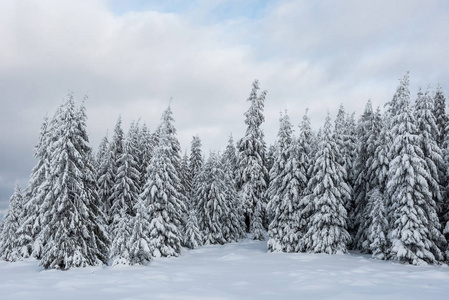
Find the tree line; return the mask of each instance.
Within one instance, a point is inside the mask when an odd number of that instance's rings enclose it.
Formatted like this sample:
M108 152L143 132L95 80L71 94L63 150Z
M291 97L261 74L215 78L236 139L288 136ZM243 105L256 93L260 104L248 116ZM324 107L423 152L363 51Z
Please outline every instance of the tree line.
M159 125L152 133L145 124L133 122L125 135L120 117L117 121L112 137L105 136L95 154L90 147L86 127L87 114L84 104L77 105L71 93L51 119L44 119L35 151L37 162L31 173L28 185L23 192L17 184L10 200L10 207L0 225L0 256L7 261L15 261L30 257L36 258L43 267L65 270L74 267L103 264L145 264L155 257L180 256L182 247L192 249L207 244L223 244L239 240L247 236L259 240L268 239L268 252L346 253L350 249L357 249L378 259L387 259L413 264L438 264L448 260L449 214L449 126L444 93L439 86L434 93L419 91L414 104L410 98L408 72L402 79L391 101L382 108L373 109L370 100L358 120L341 106L333 123L328 112L323 126L317 131L312 130L307 111L299 125L297 136L287 112L281 114L279 132L275 143L267 148L262 129L266 91L260 92L259 81L254 81L248 100L249 108L245 113L246 133L235 144L232 135L224 152L211 152L207 158L203 153L199 136L193 137L189 154L182 154L170 105L164 112Z

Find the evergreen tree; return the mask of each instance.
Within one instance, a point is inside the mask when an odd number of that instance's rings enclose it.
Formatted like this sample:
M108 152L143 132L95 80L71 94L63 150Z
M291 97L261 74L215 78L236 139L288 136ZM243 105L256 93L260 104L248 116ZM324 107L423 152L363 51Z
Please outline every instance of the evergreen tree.
M106 158L109 151L109 146L108 131L101 141L96 154L95 159L94 165L98 173L98 170Z
M130 260L129 253L129 240L132 228L131 219L136 215L134 208L139 200L139 196L140 172L137 170L136 151L134 150L137 146L133 140L133 130L131 129L126 138L124 147L124 151L118 159L118 169L113 188L113 191L109 201L112 205L111 210L111 222L109 229L112 237L111 258L114 264L129 264Z
M313 204L312 211L307 232L304 237L304 243L306 251L317 253L326 253L331 254L347 252L347 245L351 239L349 234L346 229L347 215L344 205L344 198L349 196L350 189L344 181L345 175L345 171L341 165L337 163L337 157L341 156L339 147L332 138L332 134L330 117L327 116L324 126L322 139L320 144L320 148L316 155L316 159L313 170L313 176L309 182L308 189L312 193L308 196Z
M434 96L433 103L433 113L435 117L435 121L438 132L436 138L437 145L442 149L447 133L446 125L448 122L448 118L446 112L446 101L444 93L440 85L438 85L437 90Z
M285 243L289 246L286 249L287 252L306 252L306 246L303 237L307 232L311 215L313 212L313 208L314 204L311 200L310 195L312 191L308 190L308 184L312 176L314 163L315 145L316 141L311 128L309 119L306 109L306 113L303 117L303 120L299 126L300 130L299 135L298 142L292 144L293 147L291 157L297 159L296 167L299 172L303 172L306 177L305 185L299 200L298 207L296 210L295 221L284 239ZM296 244L295 250L289 248ZM292 162L292 166L296 166L294 160Z
M369 174L365 164L373 156L370 136L372 132L374 120L374 113L372 107L371 101L369 100L366 105L364 112L359 122L357 130L358 132L357 158L354 166L355 172L353 195L354 199L354 209L349 217L352 228L349 228L350 232L355 236L354 247L361 250L363 242L366 238L366 227L359 228L361 224L366 224L364 217L365 208L367 204L367 194L370 190Z
M273 218L270 224L268 233L270 237L268 243L268 250L272 252L284 251L285 252L291 252L295 251L299 239L297 214L300 199L307 184L307 175L306 170L300 160L301 156L301 152L300 144L292 138L292 127L287 114L280 118L281 125L278 136L277 147L273 167L270 171L270 184L268 190L269 199L268 210L272 212Z
M228 241L236 241L245 236L245 223L243 205L236 188L235 175L238 162L236 151L233 141L232 134L228 141L226 149L221 158L221 165L224 171L227 203L230 205L229 226L229 231L225 236Z
M189 164L189 157L186 151L184 155L181 159L180 166L180 177L181 183L187 193L186 197L188 201L187 200L186 207L191 200L191 197L192 181L190 169Z
M391 205L389 238L391 242L390 257L396 260L413 264L430 263L435 263L443 259L442 254L437 245L445 239L439 230L439 224L432 195L428 183L431 177L428 172L426 162L423 158L423 153L419 145L420 137L410 108L409 77L407 73L401 81L391 104L391 111L393 112L392 127L393 142L390 152L391 161L389 167L387 189L388 204Z
M85 111L82 106L81 110L76 109L73 97L70 93L68 100L62 105L55 116L54 139L51 144L50 157L50 166L49 175L47 180L50 187L41 207L41 212L43 220L39 239L45 241L40 264L47 268L53 268L65 270L70 268L105 263L108 250L108 238L102 225L98 222L97 217L101 215L101 210L95 205L99 202L92 183L94 177L91 156L89 151L87 135L85 129Z
M13 262L19 260L21 260L23 256L20 253L20 246L18 243L18 230L21 224L20 216L23 205L23 198L22 193L18 184L16 184L14 192L9 201L9 209L3 218L1 223L2 223L0 234L0 254L3 260Z
M245 216L247 227L247 231L253 233L253 239L264 240L263 231L263 221L265 217L266 202L265 195L267 187L268 174L265 155L266 149L263 132L260 127L264 120L263 110L266 91L262 92L258 97L257 92L259 89L259 83L256 79L253 84L253 88L247 101L251 103L249 110L245 114L246 118L245 123L247 127L245 136L238 142L239 162L238 186L240 190L245 209Z
M204 244L225 244L227 241L226 236L229 230L228 218L230 213L229 203L227 197L227 190L225 182L225 174L223 168L220 167L219 160L216 154L212 153L206 162L198 178L198 183L195 195L200 228L202 232L204 240Z
M173 127L171 127L171 120L164 114L159 133L159 143L154 150L153 156L147 170L146 181L143 192L141 196L143 202L141 210L140 218L147 221L150 220L148 228L139 223L137 218L134 226L133 235L138 232L139 245L142 245L143 237L147 244L144 249L150 250L152 256L156 257L165 256L179 256L181 247L182 234L180 231L183 216L186 209L184 204L186 199L179 189L181 183L178 176L178 172L173 163L173 152L174 150L172 142ZM142 234L143 231L147 231L147 234Z
M145 173L151 160L152 155L155 144L154 146L152 139L152 135L146 124L143 124L141 131L140 129L139 147L140 151L139 152L141 157L140 159L141 165L140 170L141 178L140 182L140 186L142 189L145 183Z
M337 162L344 168L345 172L345 176L344 180L347 185L351 188L351 192L348 197L344 199L344 205L347 211L352 210L353 203L352 202L352 180L350 183L349 172L351 171L353 163L351 153L350 151L354 149L354 145L349 143L352 141L349 136L347 117L343 105L340 106L335 122L334 139L339 148L341 152L341 156L337 158Z
M300 149L300 154L301 156L299 160L302 165L307 171L307 182L310 179L313 165L312 162L314 158L315 150L317 150L315 146L316 142L316 137L315 137L311 127L310 119L308 115L308 111L307 109L299 126L299 130L300 128L298 140Z
M388 243L387 239L388 229L388 222L386 214L386 210L383 195L378 188L375 188L368 193L368 205L366 206L370 208L367 218L369 220L369 224L368 228L367 239L362 246L364 249L368 249L372 253L372 257L380 260L386 259L388 251Z
M144 198L140 197L137 202L134 208L136 212L136 215L133 220L131 236L129 242L129 256L131 264L145 264L151 260L153 255L155 255L155 248L152 242L155 238L154 233L154 226L151 225L154 220L152 220L152 215L149 209L151 205L151 197L146 197ZM151 161L147 169L152 170ZM147 178L151 177L148 173ZM174 240L171 238L170 243Z
M440 188L440 177L442 177L445 172L445 166L443 158L443 154L441 148L438 146L436 138L438 137L439 132L433 110L432 100L428 93L423 94L420 89L418 93L418 97L416 101L414 115L419 133L419 144L424 156L423 157L426 163L427 171L430 176L428 180L428 184L431 191L434 202L437 205L433 208L439 215L442 211L443 207L443 199L441 191L443 187Z
M196 210L192 208L189 212L186 225L186 231L184 240L183 244L187 247L191 249L193 249L197 248L203 244L203 238L201 233L196 215Z
M102 163L99 167L97 175L98 189L98 193L102 204L103 210L106 215L106 220L108 224L111 224L113 218L111 198L116 178L118 173L119 163L118 161L124 151L124 133L121 126L121 116L117 120L114 130L114 134L109 146L109 150L106 154Z
M231 134L228 140L228 144L224 152L222 157L224 165L225 165L227 174L231 178L234 183L235 187L236 186L236 182L238 165L238 159L236 150L232 134Z
M199 182L197 181L199 173L200 173L204 163L203 158L201 147L202 147L201 141L199 136L193 136L191 143L191 148L189 160L189 171L188 175L191 182L189 192L190 201L195 201L194 195L195 191L198 187ZM196 203L191 203L192 207L196 207Z
M369 205L369 199L368 195L374 188L378 188L378 179L375 175L373 167L375 166L377 157L375 155L378 140L381 130L382 120L379 107L373 114L370 124L370 128L366 133L366 158L364 176L366 182L365 187L365 196L364 201L359 201L357 208L358 226L356 234L357 248L364 252L370 252L369 245L367 242L369 230L370 222L369 216L371 209Z
M53 122L49 122L46 117L41 127L39 141L35 147L34 154L38 161L31 173L29 183L24 198L24 203L20 217L21 223L18 232L18 247L22 256L26 258L32 255L37 258L41 257L43 245L45 241L41 240L39 236L42 226L42 215L40 211L45 195L47 195L50 187L47 180L49 175L50 165L50 153L49 149L52 138L52 131Z

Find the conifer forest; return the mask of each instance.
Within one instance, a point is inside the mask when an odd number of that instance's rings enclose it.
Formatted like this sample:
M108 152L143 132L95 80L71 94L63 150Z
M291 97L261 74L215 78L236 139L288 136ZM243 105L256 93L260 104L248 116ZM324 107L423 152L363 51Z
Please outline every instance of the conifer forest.
M9 208L0 225L0 255L4 261L15 262L34 257L43 268L65 270L72 268L101 265L149 265L157 257L179 257L183 249L193 249L209 245L237 242L247 237L256 240L267 240L267 252L345 254L353 250L368 254L378 260L390 260L413 265L440 265L449 261L449 120L446 110L446 99L442 88L421 91L411 96L408 72L400 81L390 100L382 107L373 107L369 100L362 114L357 115L341 105L337 114L328 114L318 131L313 129L307 111L301 120L290 120L287 110L281 114L276 142L272 145L266 145L263 128L265 101L270 101L268 93L260 89L259 81L254 81L247 99L248 110L243 114L247 132L241 137L222 137L229 140L227 147L221 152L202 149L201 137L193 135L189 151L182 154L173 113L169 105L163 113L158 127L151 130L142 120L133 122L126 133L120 117L109 136L104 137L97 150L90 147L86 123L88 115L83 102L77 103L72 94L68 95L52 117L44 119L34 153L37 163L31 171L28 184L22 188L16 185L9 202Z

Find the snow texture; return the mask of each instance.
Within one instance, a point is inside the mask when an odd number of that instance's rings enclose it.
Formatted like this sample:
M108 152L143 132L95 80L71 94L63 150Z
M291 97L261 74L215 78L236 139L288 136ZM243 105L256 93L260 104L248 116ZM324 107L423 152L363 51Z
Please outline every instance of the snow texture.
M2 299L14 300L33 299L62 299L66 300L77 299L256 299L342 299L346 300L393 299L397 300L430 299L435 300L446 299L449 292L449 269L446 265L440 266L412 266L390 261L373 260L368 256L356 252L346 255L309 254L301 253L266 253L267 242L249 240L223 245L211 245L188 251L183 251L182 256L177 258L161 258L151 261L149 265L74 268L64 272L53 270L44 270L32 259L14 263L0 262L0 287Z

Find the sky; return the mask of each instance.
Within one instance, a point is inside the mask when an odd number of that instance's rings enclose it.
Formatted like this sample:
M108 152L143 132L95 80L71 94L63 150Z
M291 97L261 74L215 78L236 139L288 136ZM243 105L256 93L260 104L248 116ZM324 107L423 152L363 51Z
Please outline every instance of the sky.
M204 153L224 149L231 132L236 140L245 133L244 113L248 108L247 100L253 80L258 79L262 90L267 90L264 129L268 145L274 142L278 128L280 112L286 109L296 129L307 108L314 127L320 127L327 112L334 118L341 104L349 112L361 113L369 98L378 107L391 99L402 76L410 70L412 100L420 87L433 91L439 84L449 96L449 0L396 0L362 1L356 0L322 1L220 0L176 1L110 0L66 1L1 0L0 5L0 210L5 209L16 181L24 187L35 162L33 151L44 116L51 116L71 90L79 102L87 94L88 129L91 145L95 150L107 130L112 131L117 119L121 114L125 131L133 120L139 120L154 130L170 101L182 149L189 149L192 136L198 134L202 140Z

